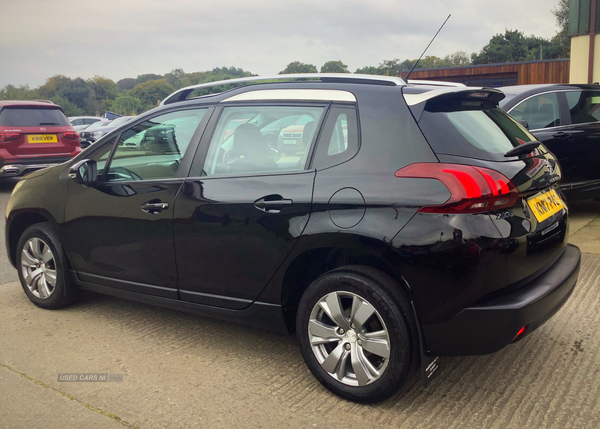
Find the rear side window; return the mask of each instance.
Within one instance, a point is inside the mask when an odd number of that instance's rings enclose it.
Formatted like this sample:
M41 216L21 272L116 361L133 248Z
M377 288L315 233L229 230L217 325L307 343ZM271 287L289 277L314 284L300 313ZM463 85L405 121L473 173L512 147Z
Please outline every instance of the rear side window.
M556 93L548 93L532 97L519 104L510 111L510 115L517 120L523 120L527 121L530 129L538 129L554 127L561 125L560 121L558 99Z
M523 143L535 140L533 136L500 108L492 108L483 110L461 110L449 112L432 112L425 110L419 123L420 128L433 149L436 153L495 161L501 161L506 160L505 153Z
M62 111L56 108L6 107L0 113L0 126L19 127L59 126L69 126L71 125Z
M358 124L356 112L355 108L337 107L333 107L329 114L322 134L319 140L316 153L313 162L313 168L321 169L333 166L352 158L358 149Z
M596 122L600 119L600 91L569 91L565 93L567 100L572 124L578 124Z

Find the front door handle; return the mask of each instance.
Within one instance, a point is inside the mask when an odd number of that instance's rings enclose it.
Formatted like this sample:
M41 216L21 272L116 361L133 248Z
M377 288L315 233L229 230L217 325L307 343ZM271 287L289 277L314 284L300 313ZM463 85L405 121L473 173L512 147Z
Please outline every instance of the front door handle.
M169 205L168 203L157 201L151 201L144 203L141 207L142 211L143 211L150 214L157 214L164 210L168 209Z
M569 133L560 131L552 135L552 136L557 139L565 139L569 137L570 135Z
M267 212L274 213L279 213L281 209L288 207L294 204L291 199L285 199L279 195L270 195L261 198L255 201L254 204L257 209Z

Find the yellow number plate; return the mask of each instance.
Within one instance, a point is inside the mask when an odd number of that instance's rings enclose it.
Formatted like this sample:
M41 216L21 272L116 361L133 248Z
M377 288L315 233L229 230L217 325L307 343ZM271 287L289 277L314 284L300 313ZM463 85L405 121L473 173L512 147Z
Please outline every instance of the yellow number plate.
M57 135L53 134L51 135L29 135L27 136L28 140L28 143L56 143L58 142L57 137Z
M556 213L562 210L564 206L559 196L553 188L551 190L540 195L530 198L527 202L538 222L541 222Z

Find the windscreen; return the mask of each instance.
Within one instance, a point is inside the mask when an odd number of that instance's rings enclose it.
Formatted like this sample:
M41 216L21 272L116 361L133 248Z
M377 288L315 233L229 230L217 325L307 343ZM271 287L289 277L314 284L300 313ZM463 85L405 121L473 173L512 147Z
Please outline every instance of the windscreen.
M0 113L0 126L17 127L57 126L71 126L65 115L60 109L56 108L26 107L5 107Z
M435 153L496 161L504 161L509 159L503 156L508 151L522 144L536 139L524 128L501 109L496 107L488 109L474 110L431 111L425 110L418 124Z

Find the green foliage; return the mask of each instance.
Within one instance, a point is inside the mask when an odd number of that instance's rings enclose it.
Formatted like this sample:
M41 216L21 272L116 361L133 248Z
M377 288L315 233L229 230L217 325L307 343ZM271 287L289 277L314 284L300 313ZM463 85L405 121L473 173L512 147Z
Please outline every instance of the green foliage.
M360 74L369 74L373 75L374 74L380 74L376 72L378 71L378 67L374 66L367 66L360 68L356 69L355 73Z
M15 86L10 84L0 89L0 99L5 100L28 100L39 99L40 96L37 90L33 90L27 85Z
M561 58L561 47L547 39L534 36L525 36L522 31L506 29L504 34L496 34L480 52L479 54L473 53L471 57L473 64L486 64L512 62L526 61L530 61L538 59L543 55L543 59Z
M558 5L552 11L556 19L557 26L559 27L559 31L557 33L551 40L551 42L559 47L560 58L566 58L570 57L570 38L568 35L570 4L570 0L559 0Z
M51 99L57 96L67 100L83 111L87 111L90 107L90 99L93 95L93 90L89 84L81 78L72 79L62 75L56 75L46 80L46 83L39 88L40 96L47 99Z
M127 116L133 116L138 114L142 112L142 104L140 100L129 95L120 95L112 104L110 110L116 113Z
M133 89L137 83L135 78L125 78L118 81L117 84L119 91L123 92L126 91Z
M61 106L66 116L70 117L71 116L81 116L85 114L84 110L78 107L66 99L60 96L56 95L49 99L55 104Z
M348 66L341 61L339 60L337 61L329 61L324 64L321 68L320 72L323 73L350 73L348 69Z
M163 75L151 74L141 74L143 75L138 75L136 79L136 84L138 84L153 80L158 80L163 79Z
M176 89L164 79L160 79L158 80L152 80L141 83L135 86L129 93L130 96L139 99L146 110L147 109L156 107L161 101Z
M88 83L91 87L95 94L95 98L98 100L110 99L113 100L119 95L119 90L117 85L114 81L97 75L92 78L87 80Z
M312 64L307 64L297 61L289 63L283 71L279 72L279 74L284 74L305 73L317 73L317 67Z

